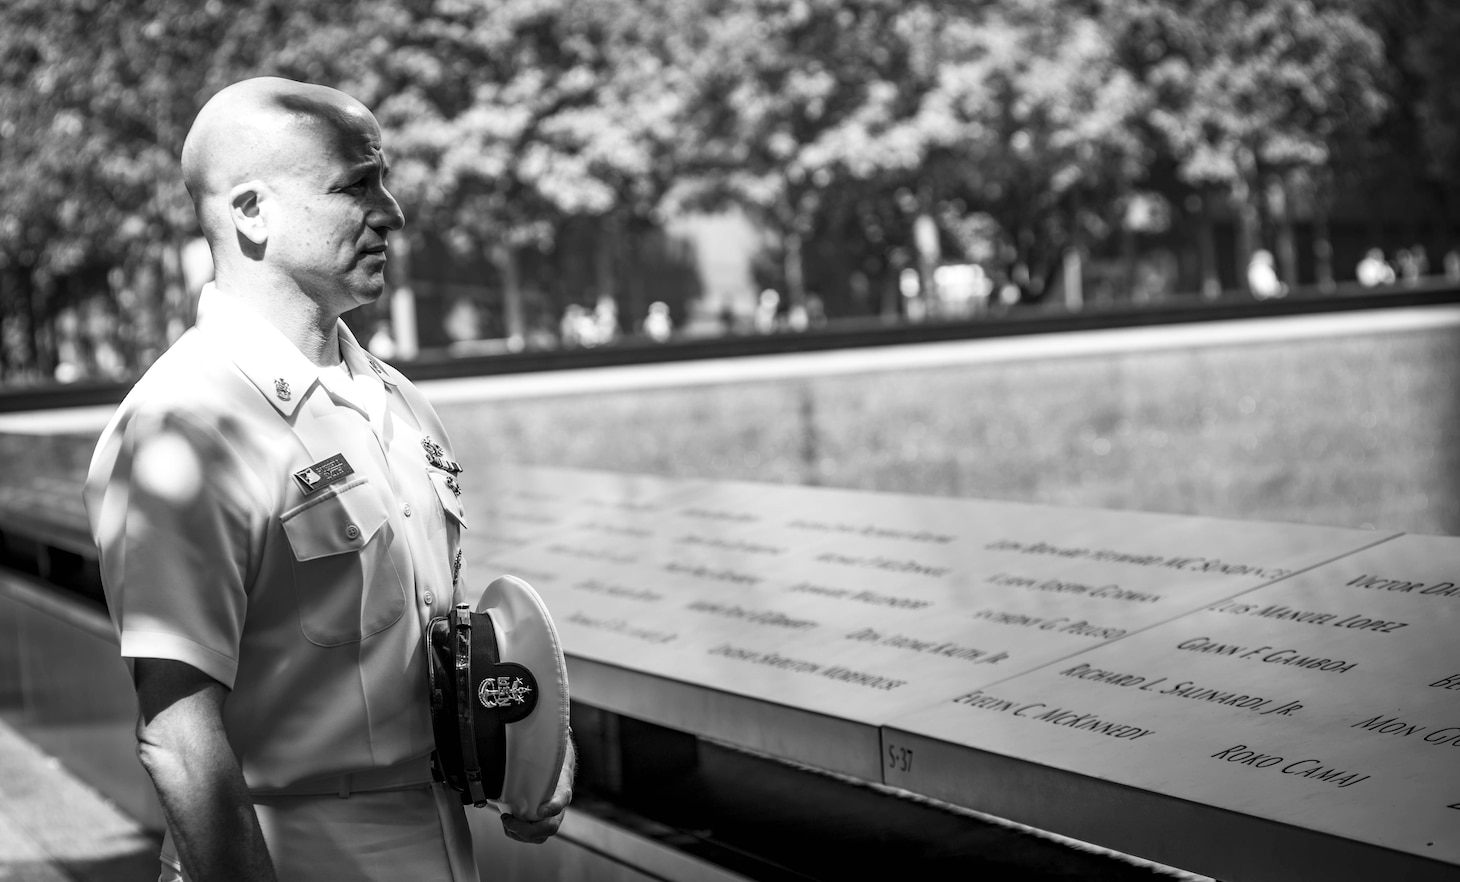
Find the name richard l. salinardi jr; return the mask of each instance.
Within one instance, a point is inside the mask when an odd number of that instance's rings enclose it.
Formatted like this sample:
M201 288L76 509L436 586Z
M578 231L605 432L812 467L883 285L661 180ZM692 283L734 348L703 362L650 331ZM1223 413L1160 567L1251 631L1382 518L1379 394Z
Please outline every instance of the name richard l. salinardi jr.
M1122 688L1128 688L1157 695L1204 702L1244 710L1254 711L1264 715L1292 716L1304 706L1300 702L1249 694L1236 690L1202 684L1189 680L1171 682L1169 677L1123 672L1099 668L1085 663L1080 663L1059 672L1061 676Z

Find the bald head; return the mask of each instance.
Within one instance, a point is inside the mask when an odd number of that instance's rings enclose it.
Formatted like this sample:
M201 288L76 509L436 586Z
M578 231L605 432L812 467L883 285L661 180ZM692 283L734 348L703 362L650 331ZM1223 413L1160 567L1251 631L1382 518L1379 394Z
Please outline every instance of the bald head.
M372 130L378 142L379 129L372 115L359 101L336 89L274 77L260 77L234 83L215 94L199 112L185 140L181 158L184 181L192 197L203 229L210 241L227 227L227 198L233 187L253 179L272 183L306 169L316 159L321 141L340 131Z
M336 315L377 298L383 290L388 234L404 227L404 215L385 184L389 170L377 121L360 102L335 89L276 78L257 78L236 83L220 91L201 109L184 143L182 158L184 178L212 252L220 288L266 292L306 309L322 309L321 315Z

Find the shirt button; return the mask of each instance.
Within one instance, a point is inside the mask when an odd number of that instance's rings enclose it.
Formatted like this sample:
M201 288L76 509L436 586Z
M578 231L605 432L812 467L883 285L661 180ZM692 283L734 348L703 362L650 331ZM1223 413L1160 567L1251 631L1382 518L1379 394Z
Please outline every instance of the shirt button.
M348 539L353 540L358 538L360 534L359 528L353 524L348 524L345 529L345 534Z
M403 507L403 513L406 517L410 517L412 514L412 510L410 504L406 503Z
M434 601L433 595L430 591L426 591L423 596L423 600L426 605L431 605Z

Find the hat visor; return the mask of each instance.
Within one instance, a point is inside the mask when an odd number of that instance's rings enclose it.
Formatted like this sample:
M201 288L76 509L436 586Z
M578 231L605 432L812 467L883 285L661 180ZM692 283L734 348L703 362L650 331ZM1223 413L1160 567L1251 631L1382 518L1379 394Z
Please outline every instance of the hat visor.
M557 631L542 599L526 581L506 574L492 581L481 595L475 611L489 613L496 635L501 661L521 664L533 673L539 690L537 706L526 718L506 725L506 765L501 796L492 803L501 811L530 821L540 818L541 807L553 797L566 754L569 722L569 694L566 667Z

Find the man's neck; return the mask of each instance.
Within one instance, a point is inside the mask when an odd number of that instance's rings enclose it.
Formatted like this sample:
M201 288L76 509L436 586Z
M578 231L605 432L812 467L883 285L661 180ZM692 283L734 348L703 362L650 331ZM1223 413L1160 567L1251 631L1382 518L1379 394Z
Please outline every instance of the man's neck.
M267 286L252 286L244 288L220 280L216 283L220 291L239 298L282 333L310 361L317 366L325 367L339 364L342 358L338 334L338 315L327 310L301 291Z
M263 313L264 317L277 328L315 365L325 367L339 364L342 358L338 336L338 316L328 315L316 308L308 314L295 308L280 310L270 310Z

